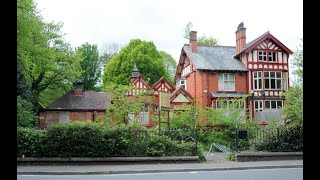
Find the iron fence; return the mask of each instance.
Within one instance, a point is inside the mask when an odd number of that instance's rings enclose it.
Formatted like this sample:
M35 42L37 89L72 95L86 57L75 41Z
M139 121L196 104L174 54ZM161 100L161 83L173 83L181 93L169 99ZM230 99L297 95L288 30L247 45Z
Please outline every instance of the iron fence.
M279 144L283 143L283 138L289 134L290 134L288 128L284 127L274 127L262 126L260 127L245 127L235 128L235 130L233 134L230 139L230 148L236 152L241 151L257 151L264 150L268 151L268 147L267 149L261 149L261 145L264 144ZM302 138L297 136L296 138Z

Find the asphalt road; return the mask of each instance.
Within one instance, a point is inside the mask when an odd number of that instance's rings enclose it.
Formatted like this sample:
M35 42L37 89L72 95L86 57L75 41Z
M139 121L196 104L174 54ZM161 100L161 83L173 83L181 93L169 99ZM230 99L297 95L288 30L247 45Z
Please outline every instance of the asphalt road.
M98 175L18 175L16 180L66 180L64 179L73 180L120 180L124 179L137 180L161 180L165 179L168 180L172 179L177 180L228 180L232 179L239 180L297 180L303 180L303 168L280 168L278 169L255 169L241 170L219 171L206 171L184 172L156 173L122 174Z

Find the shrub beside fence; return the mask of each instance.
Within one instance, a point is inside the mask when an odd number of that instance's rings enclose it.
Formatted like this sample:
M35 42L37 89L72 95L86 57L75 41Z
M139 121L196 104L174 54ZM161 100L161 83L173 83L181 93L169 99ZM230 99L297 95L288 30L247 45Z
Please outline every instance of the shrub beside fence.
M27 157L118 157L151 156L192 156L197 155L197 149L195 141L187 141L177 138L172 138L164 133L160 138L157 131L135 126L120 126L116 128L112 128L94 123L82 122L72 123L55 125L49 128L45 131L41 130L36 130L25 128L17 128L17 156L20 157L24 156Z
M231 149L235 150L244 151L257 151L280 152L303 152L303 126L298 126L286 127L282 126L278 127L266 127L252 127L240 128L236 131L238 131L238 148L237 146L236 138L231 138L232 142ZM243 139L239 138L239 132L246 132L247 137Z

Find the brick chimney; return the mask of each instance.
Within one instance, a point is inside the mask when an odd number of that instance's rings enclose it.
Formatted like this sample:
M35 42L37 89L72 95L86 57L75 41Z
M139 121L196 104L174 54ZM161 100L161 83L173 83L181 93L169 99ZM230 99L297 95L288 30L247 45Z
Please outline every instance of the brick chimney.
M137 69L136 64L134 64L134 69L133 67L132 73L130 77L130 81L133 82L140 74L138 68Z
M79 80L77 80L74 84L73 96L74 95L83 95L83 91L84 83Z
M190 34L190 48L192 53L196 53L197 51L197 31L191 31Z
M243 22L242 22L238 25L237 30L235 33L236 33L236 50L237 54L242 51L243 47L244 48L246 44L246 28L244 26Z

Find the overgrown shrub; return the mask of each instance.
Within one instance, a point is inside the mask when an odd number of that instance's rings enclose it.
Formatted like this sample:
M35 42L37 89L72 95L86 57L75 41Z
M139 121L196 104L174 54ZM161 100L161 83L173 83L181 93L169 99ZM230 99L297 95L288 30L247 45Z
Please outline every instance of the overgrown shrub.
M228 154L227 152L226 158L227 160L234 161L235 159L235 154L231 152L229 152Z
M258 151L280 152L303 152L303 126L292 126L290 127L286 127L281 130L279 134L279 136L276 134L271 134L265 141L255 144L255 149Z
M17 156L20 157L24 156L29 157L40 156L41 151L42 141L45 136L45 135L44 131L32 129L30 128L21 127L17 127Z

